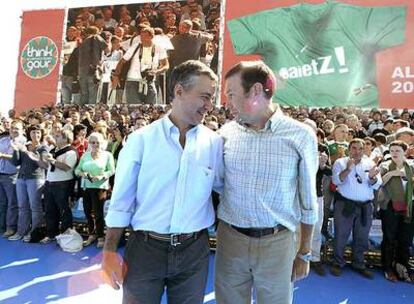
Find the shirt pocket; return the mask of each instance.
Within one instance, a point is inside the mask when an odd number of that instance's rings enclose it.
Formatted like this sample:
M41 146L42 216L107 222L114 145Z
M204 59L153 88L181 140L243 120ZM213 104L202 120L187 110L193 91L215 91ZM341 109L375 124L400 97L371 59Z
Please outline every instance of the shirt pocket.
M212 191L212 187L214 179L214 170L208 167L202 166L193 163L191 173L188 177L187 189L189 193L189 198L195 202L199 203L203 203L208 200L210 196Z

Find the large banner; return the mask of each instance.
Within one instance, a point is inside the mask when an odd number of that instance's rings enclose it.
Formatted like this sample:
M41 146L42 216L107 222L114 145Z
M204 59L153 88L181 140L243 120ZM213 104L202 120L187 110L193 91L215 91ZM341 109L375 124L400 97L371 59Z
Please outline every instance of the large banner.
M61 9L57 10L50 10L32 11L24 12L22 18L22 28L19 52L19 65L16 79L15 98L15 109L19 111L49 104L55 104L59 73L59 59L62 42L63 29L65 14L65 10Z
M353 105L368 108L378 107L385 108L413 108L414 94L414 1L406 0L303 1L262 0L246 1L240 6L240 0L226 0L226 24L223 66L225 71L233 64L243 59L262 58L274 71L280 79L275 101L284 105L333 106Z

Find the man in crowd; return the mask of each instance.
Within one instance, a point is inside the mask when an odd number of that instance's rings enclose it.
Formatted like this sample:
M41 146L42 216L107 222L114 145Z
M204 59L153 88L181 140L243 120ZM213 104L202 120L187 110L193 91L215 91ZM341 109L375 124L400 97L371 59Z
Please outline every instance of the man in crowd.
M11 163L13 152L12 143L24 144L27 140L23 135L23 124L19 121L15 121L11 126L9 134L1 137L0 140L0 231L3 237L7 238L15 234L17 230L18 212L18 207L16 195L16 183L18 168Z
M157 98L157 90L155 82L156 76L168 70L169 66L167 55L165 49L160 46L153 43L154 31L152 28L147 27L142 29L140 34L141 42L130 48L128 50L118 64L113 75L112 87L115 88L120 85L120 75L123 65L125 65L127 61L130 61L130 66L126 75L125 92L125 96L126 102L130 104L135 103L141 103L152 104L156 102Z
M318 165L318 156L316 135L311 128L283 115L280 107L272 103L272 97L275 92L275 77L270 68L260 61L253 62L241 62L230 69L225 76L227 102L236 120L223 126L220 132L224 139L224 157L225 167L224 194L218 208L219 225L217 235L218 240L216 257L215 280L216 299L218 303L250 303L252 287L255 288L258 303L292 303L292 282L302 279L308 275L311 256L311 244L313 227L317 219L316 190L316 176ZM300 243L298 252L296 249L295 233L300 225Z
M73 141L73 133L69 130L64 130L55 135L56 147L46 154L43 159L47 164L47 171L44 195L46 219L47 236L39 242L46 244L55 240L56 235L65 232L68 228L72 228L72 214L69 203L70 197L73 193L74 181L74 169L77 163L77 152L71 145ZM61 226L59 231L59 221Z
M96 103L98 79L96 77L97 67L100 63L103 51L109 52L109 47L106 41L99 35L98 36L99 30L96 26L91 26L86 29L87 38L86 38L79 47L79 79L81 99L81 104Z
M211 108L217 86L217 76L205 65L196 61L188 61L177 67L172 74L173 101L171 113L154 123L131 134L118 159L115 185L106 221L108 227L102 265L104 279L117 290L123 281L123 291L124 303L159 303L165 287L169 303L202 303L208 271L209 250L207 228L214 223L214 212L211 199L212 186L216 186L219 190L222 186L222 140L217 134L200 124L207 112ZM121 262L116 255L117 246L124 228L132 225L132 231L129 238L124 263L127 274L123 277Z
M353 269L366 278L373 278L373 274L365 268L364 253L368 248L368 236L372 222L373 208L374 190L378 190L382 182L379 170L371 159L363 157L365 141L361 139L353 139L349 145L349 156L340 158L333 164L333 182L337 187L335 196L334 215L335 226L334 241L334 261L331 267L331 273L336 276L340 276L345 265L344 254L345 247L352 230L353 240L352 247Z

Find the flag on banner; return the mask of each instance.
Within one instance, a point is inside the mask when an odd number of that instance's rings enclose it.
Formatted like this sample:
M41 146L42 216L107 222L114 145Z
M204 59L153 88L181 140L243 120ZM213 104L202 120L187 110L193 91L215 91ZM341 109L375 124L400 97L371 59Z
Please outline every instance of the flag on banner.
M57 89L58 89L60 53L62 46L62 41L65 13L65 9L51 10L29 11L23 13L22 19L21 38L19 51L18 70L16 79L15 98L15 109L19 111L42 106L46 104L56 103Z

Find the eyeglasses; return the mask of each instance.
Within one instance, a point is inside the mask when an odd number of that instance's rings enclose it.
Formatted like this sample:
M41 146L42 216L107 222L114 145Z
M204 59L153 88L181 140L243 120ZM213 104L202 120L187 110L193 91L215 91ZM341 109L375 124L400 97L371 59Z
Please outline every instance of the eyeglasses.
M90 144L94 145L95 144L99 144L99 141L89 141Z

